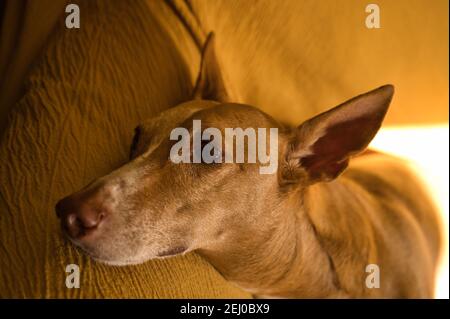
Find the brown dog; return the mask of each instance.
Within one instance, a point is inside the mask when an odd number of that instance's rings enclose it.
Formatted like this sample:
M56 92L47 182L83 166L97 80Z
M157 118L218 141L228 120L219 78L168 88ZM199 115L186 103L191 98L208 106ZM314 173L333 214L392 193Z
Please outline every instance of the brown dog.
M63 199L55 206L64 230L72 241L96 260L115 265L141 263L153 258L167 257L196 250L229 280L257 295L285 297L431 297L434 289L434 275L440 249L439 225L435 209L419 181L402 160L376 153L349 159L365 149L380 127L393 95L393 87L388 85L356 97L293 128L287 128L252 106L230 103L230 94L215 57L211 35L205 47L200 75L194 94L196 99L166 111L138 126L132 148L132 160L121 168L93 182L82 190ZM182 127L191 132L193 120L202 120L203 126L217 128L222 132L229 127L278 129L278 168L275 174L260 174L258 163L174 163L168 158L174 142L168 138L173 128ZM368 266L378 271L379 283L372 286L367 284Z

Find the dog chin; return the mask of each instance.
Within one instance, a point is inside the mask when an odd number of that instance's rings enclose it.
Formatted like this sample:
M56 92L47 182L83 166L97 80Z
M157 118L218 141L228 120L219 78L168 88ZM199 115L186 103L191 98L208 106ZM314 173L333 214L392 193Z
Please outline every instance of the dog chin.
M90 255L90 256L94 261L111 266L126 266L142 264L148 260L129 259L121 260L116 260L100 258Z
M92 259L96 262L110 266L125 266L136 265L141 264L153 259L167 259L173 257L177 255L184 255L189 251L185 248L177 247L174 249L168 250L143 258L132 258L116 259L105 257L95 253L83 245L75 239L71 238L67 236L70 241L76 248L81 250Z
M153 256L150 256L146 258L137 259L131 259L133 258L127 259L117 260L96 256L90 252L82 248L84 252L88 254L90 258L97 262L111 266L123 266L136 265L144 263L150 260L154 260L156 259L160 260L163 259L167 259L180 255L184 255L188 252L186 250L175 254L157 254Z
M85 247L77 241L71 238L68 239L73 243L73 244L76 248L82 250L83 253L87 255L92 259L97 262L108 265L113 266L121 266L134 265L141 264L147 261L149 259L134 259L130 258L126 259L118 259L108 258L100 255L93 252L89 249Z

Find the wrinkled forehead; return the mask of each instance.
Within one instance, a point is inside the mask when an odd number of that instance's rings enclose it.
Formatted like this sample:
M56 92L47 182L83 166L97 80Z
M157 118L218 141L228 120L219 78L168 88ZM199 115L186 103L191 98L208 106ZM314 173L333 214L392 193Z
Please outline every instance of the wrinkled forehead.
M226 128L246 128L250 127L255 128L263 128L278 127L278 123L269 116L256 108L248 105L240 104L227 103L225 104L219 104L213 107L196 112L184 121L180 126L192 130L194 120L200 120L203 128L212 127L222 130Z
M153 151L165 140L170 145L174 141L169 138L175 130L182 128L186 129L192 138L194 131L204 132L205 129L212 128L218 129L221 133L226 135L226 129L236 130L239 128L244 131L249 128L258 129L268 129L277 128L279 136L285 132L289 132L289 128L279 123L263 112L254 107L242 104L225 103L223 104L216 102L204 100L186 102L176 107L167 110L154 117L147 120L136 128L131 147L131 153L130 158ZM175 131L175 136L180 131Z

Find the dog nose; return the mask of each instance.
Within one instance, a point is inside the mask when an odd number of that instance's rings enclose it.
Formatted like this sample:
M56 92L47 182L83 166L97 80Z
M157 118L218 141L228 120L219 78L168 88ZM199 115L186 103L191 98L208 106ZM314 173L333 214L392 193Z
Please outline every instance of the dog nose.
M104 202L101 195L96 192L92 194L75 194L64 198L57 203L55 209L57 215L61 221L62 228L67 232L69 236L76 239L80 239L88 236L97 233L99 227L104 220L107 214L107 210L102 203Z

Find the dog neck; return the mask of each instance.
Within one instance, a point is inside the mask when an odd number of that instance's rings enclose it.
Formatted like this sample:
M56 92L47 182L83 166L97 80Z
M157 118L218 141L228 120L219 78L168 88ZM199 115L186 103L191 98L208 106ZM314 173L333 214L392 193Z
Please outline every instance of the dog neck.
M316 298L342 295L337 277L331 259L321 245L314 226L311 222L310 217L311 209L330 209L333 198L330 193L330 188L338 187L341 191L347 188L338 179L330 183L313 185L306 190L294 190L288 193L278 206L259 215L258 223L239 226L243 228L233 240L233 245L228 244L199 250L200 254L206 258L227 279L255 295L277 297L307 297ZM309 203L316 202L318 198L322 202L321 206L310 207ZM352 195L349 191L347 195L339 198L349 201L353 200Z

